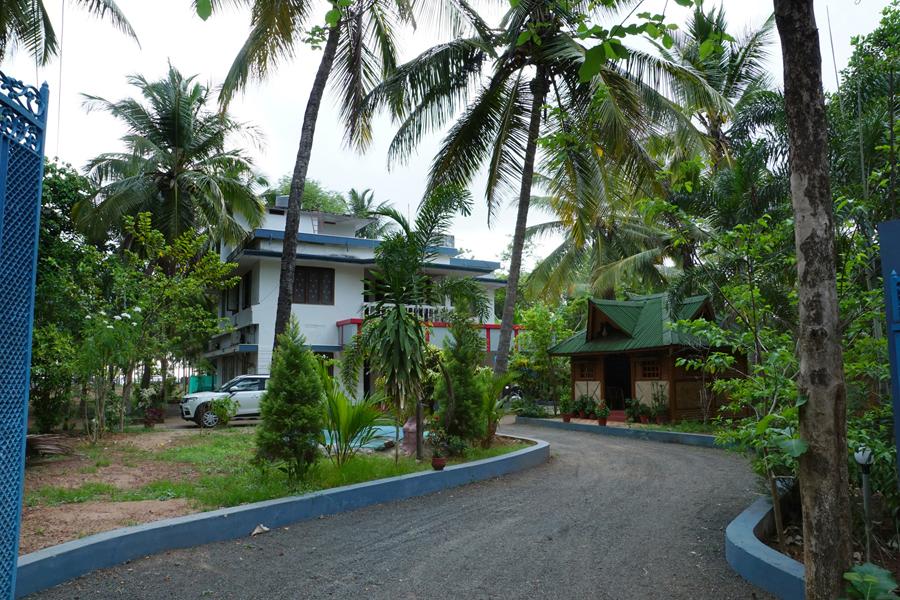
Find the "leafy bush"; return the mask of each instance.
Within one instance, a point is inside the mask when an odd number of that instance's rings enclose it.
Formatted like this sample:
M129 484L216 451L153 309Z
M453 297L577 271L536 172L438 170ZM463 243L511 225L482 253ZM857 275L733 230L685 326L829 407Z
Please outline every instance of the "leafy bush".
M554 357L549 354L549 349L572 334L559 310L553 312L547 305L539 304L523 312L521 319L524 328L518 337L518 348L510 359L510 371L526 399L533 403L542 402L556 402L568 389L570 377L569 359L561 357Z
M72 337L52 324L35 329L33 334L30 401L31 405L30 412L39 433L49 433L68 418L75 358Z
M228 425L231 420L236 416L240 404L237 400L230 397L222 397L213 399L210 403L210 409L216 416L220 425L224 427Z
M521 398L511 403L511 410L521 417L542 418L547 416L547 413L544 407L538 405L532 400L524 398Z
M573 411L573 407L574 403L569 392L565 392L567 393L562 394L559 400L559 409L562 414L571 414Z
M324 420L327 437L323 444L328 455L337 466L341 467L354 457L360 448L371 441L377 434L377 425L387 421L377 406L383 402L383 398L370 397L359 403L352 402L329 374L324 364L319 363L319 374L324 390Z
M485 421L485 429L482 446L486 448L490 447L500 421L505 412L505 399L502 394L506 386L512 379L508 374L496 376L490 368L483 367L478 370L476 376L479 380L483 392L482 409L482 414Z
M257 457L259 461L278 464L280 469L286 473L291 485L296 485L318 457L318 442L321 435L323 391L315 356L308 347L296 321L292 317L285 331L278 339L278 345L273 356L270 379L261 401L261 414L262 422L256 433Z
M152 428L155 424L164 422L165 418L165 413L163 409L156 407L147 407L143 412L143 423L145 428Z
M844 579L848 582L846 590L847 597L851 599L872 600L893 600L900 598L893 592L897 587L897 583L890 571L869 563L854 566L851 570L843 575Z
M445 347L443 357L443 377L435 384L435 396L438 402L438 420L449 436L458 436L466 440L481 439L484 434L483 399L487 392L483 378L476 377L476 373L483 362L484 354L483 343L477 331L465 316L456 314L451 317L450 331L453 337Z

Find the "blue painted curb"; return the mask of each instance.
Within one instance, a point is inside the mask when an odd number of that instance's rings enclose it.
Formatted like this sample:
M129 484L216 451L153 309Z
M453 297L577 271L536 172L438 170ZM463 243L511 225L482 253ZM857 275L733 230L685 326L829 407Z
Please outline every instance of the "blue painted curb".
M746 580L783 600L802 600L805 594L804 573L803 564L783 554L763 543L757 535L764 528L772 510L771 500L767 498L760 498L733 520L726 528L726 560L733 569Z
M515 436L507 436L534 442L533 446L492 458L447 467L443 472L427 471L330 489L299 496L284 498L164 520L142 525L109 531L44 549L19 557L15 598L20 598L96 570L110 567L155 553L249 536L258 523L270 528L279 527L325 515L332 515L373 505L425 495L474 482L495 478L542 464L549 459L549 444L545 441Z
M694 446L712 448L716 447L714 436L702 434L685 433L603 426L580 423L566 423L560 420L544 419L516 416L516 424L520 424L591 433L616 437L633 438L665 443L673 443Z

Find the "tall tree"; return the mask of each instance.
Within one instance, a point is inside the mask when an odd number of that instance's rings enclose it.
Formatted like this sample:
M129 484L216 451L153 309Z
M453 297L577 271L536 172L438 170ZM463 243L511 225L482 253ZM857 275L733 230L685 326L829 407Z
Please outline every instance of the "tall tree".
M21 46L33 57L38 64L45 65L59 52L59 44L48 12L43 0L4 0L0 5L0 62L7 55ZM73 0L73 3L84 8L94 15L107 19L118 29L133 39L137 39L132 27L114 0Z
M807 400L800 409L800 434L809 447L799 460L799 473L803 519L806 598L820 600L837 598L842 594L843 574L850 564L851 552L849 481L847 458L846 401L836 280L833 203L829 179L828 130L822 84L819 39L812 0L774 0L776 24L782 44L785 90L785 106L790 143L791 191L795 222L795 235L799 289L799 395Z
M401 124L390 149L390 158L405 158L425 134L441 127L465 105L464 111L445 138L431 168L429 189L445 183L468 185L482 166L488 166L487 205L492 215L506 194L516 200L517 211L495 371L506 372L539 139L543 133L558 131L568 135L578 135L568 127L568 117L592 109L599 117L594 139L601 150L630 155L629 169L636 169L648 162L639 142L653 113L678 113L658 91L678 79L695 91L695 98L722 105L717 96L692 70L624 47L618 37L586 50L579 40L605 28L586 28L587 17L607 14L608 6L619 7L619 2L594 3L584 1L530 0L512 3L496 32L479 20L471 20L477 35L458 38L432 48L403 66L371 93L361 114L366 119L378 106L387 106ZM482 67L491 61L491 71L483 77ZM477 96L469 102L473 90Z
M152 215L153 225L172 241L187 231L202 230L214 241L222 240L234 244L245 238L247 227L254 227L261 222L264 206L256 195L252 161L241 149L227 147L232 137L256 133L253 129L223 113L207 109L210 90L170 66L166 78L152 82L139 75L129 76L128 81L139 90L143 101L133 98L111 101L95 96L85 96L88 110L104 110L125 123L129 132L122 138L127 151L101 154L88 162L87 169L99 186L96 196L79 204L75 213L79 224L95 237L102 238L110 231L120 231L123 217L148 212Z
M697 98L690 87L675 86L676 96L680 104L701 123L711 142L711 153L715 167L731 153L728 137L729 122L734 110L740 110L742 104L752 102L755 94L767 91L770 78L765 64L773 26L773 17L768 18L758 29L749 31L739 36L730 35L723 5L705 12L702 5L696 5L683 33L678 31L671 34L674 43L670 50L661 44L656 44L660 54L667 59L694 70L728 102L724 109L721 105L705 103L702 98Z
M355 134L368 138L371 132L368 128L358 129L360 101L381 77L392 73L396 65L395 28L400 24L412 22L412 0L331 0L330 9L325 17L326 27L315 26L309 34L314 2L310 0L275 2L271 0L240 0L251 7L251 32L236 58L223 85L222 100L224 106L253 79L264 79L282 62L294 57L297 47L312 37L316 45L325 45L307 102L291 182L282 253L274 332L276 346L280 334L284 331L291 313L296 249L300 214L319 110L328 81L335 75L334 85L341 95L341 114Z

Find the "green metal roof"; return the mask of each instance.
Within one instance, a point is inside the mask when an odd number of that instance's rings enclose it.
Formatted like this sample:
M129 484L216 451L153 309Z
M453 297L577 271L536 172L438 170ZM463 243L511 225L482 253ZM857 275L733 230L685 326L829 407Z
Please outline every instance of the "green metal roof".
M618 301L591 299L588 305L597 309L615 326L604 336L590 340L586 339L587 330L581 331L550 349L550 354L559 355L622 352L676 345L690 345L692 341L689 337L671 330L672 320L670 312L674 312L675 320L687 320L695 317L708 300L707 296L696 296L683 299L673 311L669 311L667 294L644 296L631 295L627 301Z

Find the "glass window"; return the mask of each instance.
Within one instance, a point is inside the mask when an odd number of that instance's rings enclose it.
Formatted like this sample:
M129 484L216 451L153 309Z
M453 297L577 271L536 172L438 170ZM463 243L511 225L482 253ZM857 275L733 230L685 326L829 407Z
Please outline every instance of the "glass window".
M311 267L296 267L294 282L293 302L299 304L309 304L334 305L334 269Z
M249 271L242 276L241 286L242 296L242 309L250 308L251 304L252 280L252 271Z

